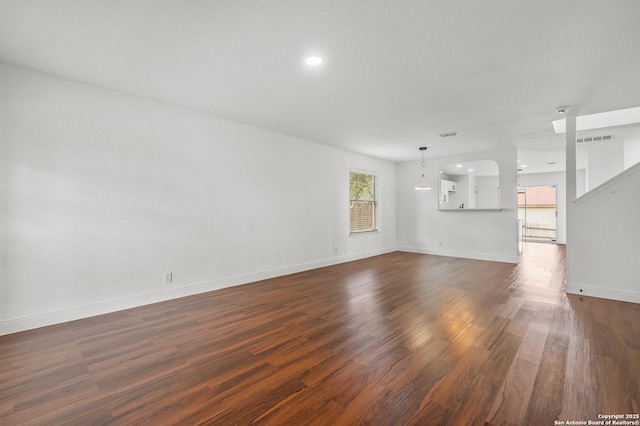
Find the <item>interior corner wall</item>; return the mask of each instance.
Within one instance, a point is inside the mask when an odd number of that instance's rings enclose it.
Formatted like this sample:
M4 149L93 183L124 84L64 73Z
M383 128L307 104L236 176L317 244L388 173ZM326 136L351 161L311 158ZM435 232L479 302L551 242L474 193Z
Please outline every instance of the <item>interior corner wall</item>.
M0 314L0 335L52 324L383 253L396 250L396 164L220 119L215 117L0 63ZM349 237L348 179L351 169L373 171L379 175L379 232ZM165 272L173 273L173 283L163 284Z
M556 227L557 225L556 239L557 243L566 244L567 239L566 234L566 216L567 212L566 205L566 172L552 172L550 173L538 173L524 174L520 175L520 186L546 186L557 185L557 191L556 195L557 201L557 216Z
M516 263L518 258L517 209L517 172L516 151L486 153L460 157L445 157L429 160L425 169L425 177L433 189L429 191L418 191L414 189L421 173L419 161L407 162L398 165L397 195L398 205L398 245L400 250L438 255ZM498 163L500 175L499 180L502 211L439 211L438 206L439 170L445 164L477 160L494 160Z

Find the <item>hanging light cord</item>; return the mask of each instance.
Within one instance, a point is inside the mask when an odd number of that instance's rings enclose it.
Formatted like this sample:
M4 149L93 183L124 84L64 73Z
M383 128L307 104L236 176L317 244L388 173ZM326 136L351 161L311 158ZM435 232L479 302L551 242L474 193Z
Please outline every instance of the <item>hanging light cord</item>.
M422 153L422 158L421 165L422 169L421 172L421 177L419 181L417 186L414 188L417 190L427 190L432 188L428 185L424 184L423 179L424 181L424 170L426 165L425 156L425 152L427 149L427 147L421 147L419 148Z

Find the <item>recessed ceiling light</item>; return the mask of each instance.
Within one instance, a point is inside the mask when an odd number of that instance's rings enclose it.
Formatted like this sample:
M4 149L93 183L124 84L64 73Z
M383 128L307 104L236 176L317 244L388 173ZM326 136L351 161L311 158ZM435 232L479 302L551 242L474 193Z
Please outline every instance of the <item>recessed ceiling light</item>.
M314 56L312 57L307 57L305 61L308 65L313 66L317 66L321 64L322 64L323 60L321 57Z
M457 164L456 166L457 168L461 168L462 166L462 164Z
M473 169L468 169L468 172L472 172L475 170Z
M526 166L528 165L522 165L519 167L524 168L528 167Z

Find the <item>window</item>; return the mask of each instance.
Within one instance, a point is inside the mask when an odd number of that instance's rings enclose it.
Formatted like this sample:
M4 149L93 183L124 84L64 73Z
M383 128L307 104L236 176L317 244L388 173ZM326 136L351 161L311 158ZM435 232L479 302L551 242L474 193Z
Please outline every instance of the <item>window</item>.
M350 234L365 232L377 231L377 175L354 172L350 172Z

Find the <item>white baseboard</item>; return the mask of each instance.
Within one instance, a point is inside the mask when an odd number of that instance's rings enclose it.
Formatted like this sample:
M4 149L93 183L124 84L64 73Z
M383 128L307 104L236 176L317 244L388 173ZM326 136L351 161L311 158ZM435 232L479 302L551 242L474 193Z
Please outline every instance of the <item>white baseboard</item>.
M454 250L434 249L406 246L397 247L399 251L442 256L453 257L469 259L501 262L508 263L518 263L519 259L517 255L511 256L501 255L486 253L481 253L469 252Z
M634 291L624 290L582 285L570 283L566 283L566 293L571 294L582 295L586 296L602 298L620 301L634 303L640 303L640 292Z
M88 305L81 306L69 309L0 321L0 336L18 332L114 312L169 300L193 295L291 274L366 258L397 251L397 247L391 247L350 255L330 258L253 273L220 279L144 294Z

